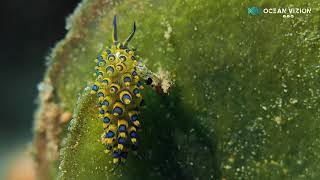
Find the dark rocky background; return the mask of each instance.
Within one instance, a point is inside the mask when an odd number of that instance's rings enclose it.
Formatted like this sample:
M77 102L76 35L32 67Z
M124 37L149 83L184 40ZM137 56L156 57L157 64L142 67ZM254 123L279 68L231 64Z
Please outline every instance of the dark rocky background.
M43 77L46 62L45 57L49 54L50 50L57 42L63 38L66 32L65 27L65 19L75 8L79 0L70 0L66 1L60 0L36 0L30 1L10 0L1 1L0 12L1 23L0 34L1 46L0 75L1 88L0 93L1 97L0 104L1 117L0 134L0 150L1 154L0 159L7 156L8 153L13 153L17 146L25 146L26 139L30 141L32 137L33 115L36 107L37 89L37 85ZM1 164L3 168L3 160Z

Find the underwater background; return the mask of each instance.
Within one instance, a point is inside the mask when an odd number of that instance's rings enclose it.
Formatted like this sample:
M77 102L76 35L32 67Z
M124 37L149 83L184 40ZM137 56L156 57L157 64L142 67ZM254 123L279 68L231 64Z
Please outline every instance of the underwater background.
M63 1L59 0L55 1L46 0L42 1L38 0L31 1L9 0L2 0L0 8L0 17L2 24L0 29L1 49L0 67L1 93L0 110L1 114L0 137L0 179L4 179L6 172L11 164L15 162L15 155L21 153L27 146L31 144L33 129L34 112L37 107L36 101L38 94L37 86L41 81L45 71L46 57L55 43L63 38L66 33L65 24L65 19L74 9L79 1L77 0Z
M319 137L320 103L320 41L319 21L320 3L315 1L287 0L283 1L269 0L232 1L148 0L143 1L133 0L83 0L77 7L64 26L63 21L75 6L76 2L64 6L56 27L43 32L57 33L54 37L47 34L40 35L35 27L47 25L49 17L45 16L42 25L33 16L29 34L25 25L13 29L22 29L18 34L26 39L25 43L19 43L20 38L10 29L3 33L6 42L2 51L7 54L5 59L8 64L1 66L4 80L3 105L4 123L1 138L1 148L5 158L9 157L8 153L21 149L29 144L28 148L35 160L36 174L40 179L126 179L319 179L320 143ZM100 136L103 131L101 123L97 117L96 98L88 92L94 80L94 60L103 48L111 44L112 20L115 14L118 18L119 38L124 39L131 30L133 20L137 22L137 32L130 45L136 47L142 63L157 75L168 75L174 83L167 95L160 95L151 88L146 87L144 93L146 107L142 109L142 126L139 138L140 145L137 156L129 154L126 165L115 172L109 172L113 167L111 156L104 153L104 148L100 141ZM312 7L312 14L296 14L292 17L284 17L280 14L264 14L248 15L248 7ZM39 44L39 49L34 43L33 33L38 39L53 38ZM52 51L47 50L59 39L64 39L57 43ZM51 4L45 12L56 12ZM24 17L23 13L20 18L10 22L17 22ZM32 128L34 128L33 139L31 144ZM40 90L37 97L37 84ZM38 105L33 104L36 98Z

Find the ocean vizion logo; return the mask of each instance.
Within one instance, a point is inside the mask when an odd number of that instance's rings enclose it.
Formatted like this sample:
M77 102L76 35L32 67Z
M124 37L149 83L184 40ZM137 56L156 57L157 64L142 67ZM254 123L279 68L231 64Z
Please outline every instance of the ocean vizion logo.
M258 15L262 13L262 9L258 7L248 7L248 14L251 15Z
M283 18L292 18L300 14L311 14L311 8L305 7L307 8L288 8L282 7L274 8L276 7L270 8L262 8L254 6L252 7L248 7L248 9L247 10L249 15L253 15L254 16L262 14L269 14L271 15L278 14L282 15Z

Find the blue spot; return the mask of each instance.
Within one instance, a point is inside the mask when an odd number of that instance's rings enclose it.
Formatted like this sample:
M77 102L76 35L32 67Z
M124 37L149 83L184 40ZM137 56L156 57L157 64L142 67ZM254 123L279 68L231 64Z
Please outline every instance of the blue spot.
M142 99L140 103L140 106L144 106L145 105L145 101Z
M100 71L96 71L96 75L97 77L101 75L102 77L103 75L104 74Z
M130 137L135 138L137 137L137 132L136 131L132 131L130 134Z
M118 151L114 151L113 153L113 157L116 158L120 158L120 153Z
M125 132L126 130L126 126L124 125L120 125L118 131L121 132Z
M138 118L138 116L139 115L135 114L131 116L131 120L133 121L136 121Z
M131 101L132 100L131 96L130 96L127 94L126 94L122 96L122 100L124 103L125 99L129 99Z
M122 108L118 107L115 107L113 110L113 112L118 114L121 115L122 115L123 111Z
M96 71L96 74L97 78L99 75L103 76L103 73L100 71L96 69L95 73Z
M105 136L107 138L112 138L114 135L115 134L111 131L108 131Z
M100 55L96 58L100 61L103 61L103 59L101 55Z
M132 76L136 76L137 74L136 70L135 72L134 70L132 73Z
M139 92L140 92L138 88L135 88L133 91L134 94L139 94Z
M128 154L127 152L122 152L121 155L121 157L126 159Z
M100 110L100 114L105 114L105 112L102 108L102 110Z
M109 106L109 102L106 100L105 100L99 104L102 106L105 105L105 106Z
M110 121L111 120L107 117L104 117L104 121L103 119L104 123L109 123Z
M105 79L101 82L108 84L109 82Z
M123 138L119 138L118 141L119 144L125 144L125 141L127 141Z
M131 82L131 78L129 77L125 77L124 80L124 82Z
M108 48L106 51L108 55L112 53L111 52Z
M102 96L103 98L104 94L101 92L100 92L97 94L98 98Z
M109 71L114 72L114 68L110 66L109 65L106 69L106 73L107 72Z
M103 60L99 62L98 65L100 67L105 65L107 63Z
M131 58L132 60L136 60L135 56L132 56Z
M138 81L137 84L138 87L142 86L142 85L141 81Z
M99 87L97 85L93 85L92 88L92 90L97 91L98 91Z

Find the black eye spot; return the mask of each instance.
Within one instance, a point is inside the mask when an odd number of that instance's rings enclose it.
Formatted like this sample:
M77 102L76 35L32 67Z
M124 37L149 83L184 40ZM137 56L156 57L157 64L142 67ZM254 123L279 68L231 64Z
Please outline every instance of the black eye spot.
M126 62L126 56L122 55L118 57L124 62L125 60Z
M108 55L112 53L111 52L110 49L107 49L106 51Z
M151 78L148 78L145 82L147 85L151 85L153 81Z
M113 54L109 54L108 56L108 60L112 61L115 60L115 56Z
M144 99L142 99L140 103L140 106L145 106L146 105Z

